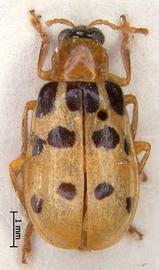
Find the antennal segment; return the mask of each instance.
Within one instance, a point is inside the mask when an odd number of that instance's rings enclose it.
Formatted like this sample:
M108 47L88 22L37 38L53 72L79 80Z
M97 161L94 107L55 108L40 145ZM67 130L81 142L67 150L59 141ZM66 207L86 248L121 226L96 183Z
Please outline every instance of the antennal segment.
M58 23L67 25L73 28L75 28L75 24L68 20L63 18L57 19L56 18L54 19L49 20L46 22L47 26L51 26L53 24L57 24Z
M126 16L125 15L121 15L123 16L120 16L122 20L122 24L121 25L117 25L109 22L110 21L99 19L96 20L91 22L88 26L89 28L96 25L105 25L109 27L114 30L118 30L126 33L137 33L148 34L148 29L144 28L138 28L129 26L128 22L127 24Z

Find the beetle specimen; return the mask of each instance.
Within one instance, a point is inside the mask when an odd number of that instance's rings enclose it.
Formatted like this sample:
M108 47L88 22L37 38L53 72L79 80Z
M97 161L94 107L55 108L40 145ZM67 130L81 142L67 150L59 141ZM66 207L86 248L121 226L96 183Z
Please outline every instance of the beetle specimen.
M56 23L66 24L70 27L62 31L58 37L58 47L53 54L52 61L52 68L47 71L43 69L49 46L49 39L40 22L40 16L36 15L35 11L31 9L32 23L42 39L38 65L38 77L49 82L41 88L37 101L30 101L25 105L22 124L22 151L20 157L10 163L10 173L13 184L27 213L29 221L25 235L22 262L26 263L31 251L31 237L33 228L50 244L67 249L78 248L92 250L102 249L111 246L122 238L127 231L137 233L141 239L144 236L131 225L135 214L139 195L140 176L150 152L150 144L146 142L135 141L138 117L138 109L136 97L132 95L123 95L121 87L129 84L131 77L130 59L128 45L129 33L139 33L148 34L148 29L130 27L125 15L121 15L121 25L116 25L104 20L95 20L87 26L76 26L71 22L65 19L54 19L47 22L48 27ZM121 46L121 54L126 74L125 78L109 73L107 51L103 48L104 36L102 32L94 26L98 24L104 24L115 30L120 30L123 36ZM134 105L132 121L130 124L126 107L129 103ZM31 109L33 113L30 132L28 132L28 113ZM143 150L144 154L139 162L138 156Z

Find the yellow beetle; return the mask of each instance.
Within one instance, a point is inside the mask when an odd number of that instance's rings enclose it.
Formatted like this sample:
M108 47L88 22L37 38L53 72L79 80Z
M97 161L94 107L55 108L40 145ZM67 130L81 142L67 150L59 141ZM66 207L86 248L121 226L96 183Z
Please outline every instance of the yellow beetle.
M71 22L65 19L55 19L47 22L48 26L57 23L67 24L70 28L63 30L58 37L59 44L52 57L52 69L44 72L43 67L49 45L49 39L40 22L40 16L35 15L35 10L31 10L32 22L42 39L42 43L38 63L38 74L40 78L49 81L40 91L37 101L30 101L25 105L22 124L22 154L10 164L10 173L13 184L27 213L29 221L25 235L22 262L26 263L31 251L30 237L34 228L42 238L53 245L67 249L78 248L92 250L102 249L111 246L122 238L127 231L138 233L141 239L143 235L131 225L134 217L139 197L140 175L150 152L150 143L135 141L138 116L138 110L136 97L132 95L123 95L120 87L128 85L131 78L130 59L128 45L129 33L148 33L148 29L130 27L125 16L121 16L121 25L116 25L104 20L95 20L87 26L76 26ZM124 79L108 72L108 54L103 47L104 39L103 33L93 25L104 24L114 29L122 31L123 35L121 47L121 53L126 74ZM130 125L126 107L129 104L134 104L132 122ZM28 113L31 109L33 113L30 132L28 132ZM139 162L137 157L143 150L145 153Z

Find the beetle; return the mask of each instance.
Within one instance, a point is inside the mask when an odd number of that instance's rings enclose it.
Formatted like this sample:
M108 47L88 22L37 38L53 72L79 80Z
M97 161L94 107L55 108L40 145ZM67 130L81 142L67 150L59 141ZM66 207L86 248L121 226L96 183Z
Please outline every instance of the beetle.
M57 23L65 24L69 27L61 31L58 37L58 46L52 56L52 68L48 71L43 69L50 42L48 36L44 30L40 20L40 16L36 15L35 10L30 10L31 20L34 27L41 37L42 41L38 63L38 76L42 79L48 81L39 92L38 101L28 101L24 110L22 124L22 148L21 155L10 163L9 169L13 184L26 211L29 220L24 238L22 262L27 264L27 258L31 253L31 236L34 228L44 240L55 246L68 249L77 248L91 250L97 250L109 247L116 243L128 232L138 234L141 240L144 236L132 224L136 210L139 196L140 176L150 153L150 143L135 140L138 118L138 107L136 97L130 94L124 96L121 87L129 84L131 78L130 55L128 46L129 38L129 33L140 33L147 34L148 30L144 28L137 28L129 26L126 16L122 14L120 26L104 20L95 20L87 26L82 25L76 26L71 22L65 19L55 19L47 21L48 26ZM103 46L105 38L102 32L94 26L102 24L122 32L121 54L126 74L125 79L108 72L108 55L106 50ZM126 107L129 103L133 105L133 114L131 124ZM31 109L33 112L30 130L28 132L28 113ZM143 157L139 160L138 155L144 151Z

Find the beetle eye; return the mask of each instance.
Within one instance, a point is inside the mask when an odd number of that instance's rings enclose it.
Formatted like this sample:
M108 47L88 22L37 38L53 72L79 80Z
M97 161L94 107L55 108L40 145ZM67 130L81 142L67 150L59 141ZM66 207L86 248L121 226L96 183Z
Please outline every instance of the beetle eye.
M103 44L105 40L105 38L102 32L98 29L94 27L87 30L87 37L93 39L94 39L98 42L102 43Z
M98 29L94 27L87 29L87 27L83 25L80 25L73 29L65 29L62 31L60 33L58 37L58 41L61 42L70 38L86 38L95 40L100 43L103 44L105 40L105 38L102 32Z
M71 36L72 30L70 29L66 29L62 30L58 36L58 41L61 42L64 40L69 39Z

